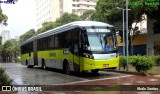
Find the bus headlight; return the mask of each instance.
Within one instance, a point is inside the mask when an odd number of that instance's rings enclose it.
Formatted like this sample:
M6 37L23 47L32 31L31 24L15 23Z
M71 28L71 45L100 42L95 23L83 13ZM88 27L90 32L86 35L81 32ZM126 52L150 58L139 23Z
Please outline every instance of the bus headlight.
M88 58L94 59L94 56L90 54L86 53L83 53L84 56Z

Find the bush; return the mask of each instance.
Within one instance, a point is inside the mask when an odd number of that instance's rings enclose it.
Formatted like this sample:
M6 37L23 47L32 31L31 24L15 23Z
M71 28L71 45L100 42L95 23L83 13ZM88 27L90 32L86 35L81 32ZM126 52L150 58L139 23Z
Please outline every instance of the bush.
M138 72L147 72L147 70L150 70L154 65L154 61L152 57L142 56L131 56L129 59L129 61L135 68Z
M138 63L138 58L137 60L138 56L130 56L129 59L129 63L133 66L137 66L135 65L136 63L137 61Z
M8 76L6 74L4 70L5 69L0 68L0 85L11 85L12 80L10 80Z
M154 56L155 63L156 65L160 65L160 55L156 55L158 56Z
M122 66L125 71L126 68L126 64L127 62L125 57L121 56L119 59L120 67Z

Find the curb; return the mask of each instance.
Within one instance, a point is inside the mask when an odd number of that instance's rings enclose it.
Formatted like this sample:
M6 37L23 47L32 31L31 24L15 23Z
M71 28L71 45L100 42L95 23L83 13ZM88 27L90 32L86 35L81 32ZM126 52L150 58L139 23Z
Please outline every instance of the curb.
M160 74L145 73L135 72L122 71L114 70L109 69L105 69L105 71L115 72L119 73L130 74L134 75L147 76L151 76L155 77L155 75L160 75Z

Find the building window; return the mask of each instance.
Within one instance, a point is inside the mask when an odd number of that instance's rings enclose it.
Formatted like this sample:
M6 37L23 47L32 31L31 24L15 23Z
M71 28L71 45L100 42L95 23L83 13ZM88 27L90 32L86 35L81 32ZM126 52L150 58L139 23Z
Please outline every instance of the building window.
M75 4L72 4L73 7L75 7Z

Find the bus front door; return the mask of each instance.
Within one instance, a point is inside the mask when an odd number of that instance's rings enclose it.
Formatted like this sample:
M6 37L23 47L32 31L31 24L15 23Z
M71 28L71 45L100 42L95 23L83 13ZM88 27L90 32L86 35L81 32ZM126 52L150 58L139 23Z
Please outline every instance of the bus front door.
M80 60L79 53L78 49L79 51L78 43L74 43L74 48L73 46L74 50L72 51L74 51L73 55L74 53L73 58L74 71L76 72L80 72Z

